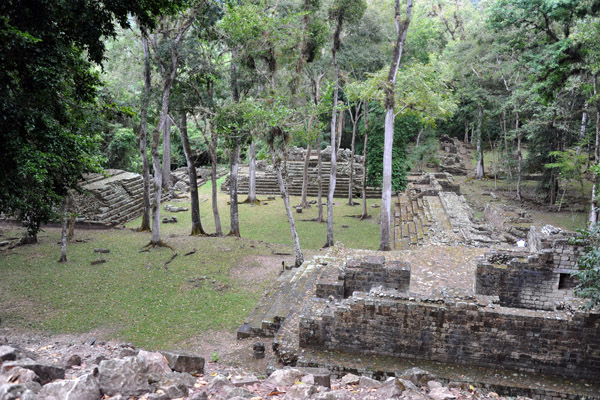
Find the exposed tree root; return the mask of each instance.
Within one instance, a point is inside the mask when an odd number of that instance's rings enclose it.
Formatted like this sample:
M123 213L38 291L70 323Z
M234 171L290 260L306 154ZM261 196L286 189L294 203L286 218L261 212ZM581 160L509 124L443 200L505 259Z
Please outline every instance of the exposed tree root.
M164 266L165 270L169 271L168 267L166 266L169 264L176 258L178 254L176 253L174 253L169 260L163 263L163 268Z
M136 232L150 232L152 231L151 228L144 228L140 227L133 230Z
M245 200L237 204L245 204L258 205L262 204L262 201L257 198L253 200L250 200L250 198L246 198Z
M208 235L203 229L201 226L194 226L192 229L190 236L208 236Z
M365 220L373 218L372 217L372 216L368 214L364 215L361 215L359 219L361 220Z
M150 242L146 245L143 247L146 249L165 247L171 249L172 251L176 251L175 250L173 247L166 243L161 240L156 243L152 242L153 241Z

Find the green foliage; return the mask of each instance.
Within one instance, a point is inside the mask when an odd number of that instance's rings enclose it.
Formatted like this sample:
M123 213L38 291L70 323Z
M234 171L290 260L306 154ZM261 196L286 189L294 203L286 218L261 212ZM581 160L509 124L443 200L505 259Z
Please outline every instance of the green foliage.
M575 293L579 296L590 300L584 307L588 310L600 305L600 222L587 229L579 231L577 236L573 242L585 246L585 251L580 257L577 262L578 271L572 274L579 279L579 283L575 289Z
M408 140L414 136L420 127L419 118L415 115L406 114L396 118L394 125L394 143L392 153L392 190L402 190L406 187L407 181L406 175L410 168L407 159L407 153L406 151ZM384 120L385 116L384 110L380 107L376 107L371 110L370 115L370 125L368 146L367 153L367 169L368 173L367 180L369 186L381 186L383 175Z
M131 128L119 128L116 132L107 147L106 153L107 159L107 167L112 168L121 169L134 172L139 172L141 163L140 164L138 151L136 146L137 142L136 137Z
M0 212L15 214L28 225L29 235L35 238L41 224L54 216L53 209L58 207L69 189L76 186L83 173L93 170L99 164L95 153L97 138L94 129L100 111L95 102L96 89L99 84L98 74L92 64L101 62L105 50L103 38L115 36L115 21L124 26L128 26L130 14L138 18L144 25L152 24L155 15L167 9L171 10L179 5L181 1L152 0L114 1L98 4L67 1L59 2L38 2L34 5L21 0L7 0L0 3L0 53L1 57L0 82L2 93L0 104L0 132L2 143L0 154Z

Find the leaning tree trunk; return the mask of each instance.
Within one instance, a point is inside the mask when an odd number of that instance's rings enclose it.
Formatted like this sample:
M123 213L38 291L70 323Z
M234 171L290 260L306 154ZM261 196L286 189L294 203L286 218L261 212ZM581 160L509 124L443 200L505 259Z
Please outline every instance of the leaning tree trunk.
M368 102L365 101L364 118L365 135L364 139L363 156L363 168L362 191L362 214L360 218L361 220L369 217L367 209L367 197L366 193L367 177L367 155L368 133Z
M148 160L147 147L147 116L151 91L151 77L150 54L147 33L142 30L142 44L144 55L144 94L142 98L142 102L140 116L140 124L139 147L142 164L143 190L142 195L142 219L139 231L146 232L151 230L150 221L151 218L150 213L151 209L150 200L151 185L150 178L150 168Z
M397 39L393 51L393 57L387 79L385 104L384 141L383 168L383 180L380 229L381 227L379 250L383 251L387 251L391 250L390 236L391 226L391 202L392 180L392 159L394 131L394 116L395 98L394 93L396 76L401 59L404 45L412 14L413 5L412 0L407 0L407 6L406 17L403 21L400 16L400 0L395 0L395 20L397 35Z
M259 203L256 196L256 162L255 147L255 143L253 139L249 147L249 186L248 197L246 202L252 204L257 204Z
M61 257L59 262L64 263L62 262L67 262L67 236L68 214L68 194L63 199L63 203L61 221L62 232L61 237Z
M181 123L180 132L182 144L186 160L190 185L191 211L191 216L192 224L191 235L206 235L201 223L201 219L199 207L199 202L196 169L192 159L192 153L188 137L187 120L187 115L184 110L181 117Z
M469 141L469 121L466 117L465 119L465 129L463 142L466 143L470 142Z
M303 177L302 186L301 201L298 207L307 208L310 207L307 200L308 186L308 172L311 152L312 150L310 141L307 146L306 154L303 169ZM309 132L312 125L313 117L311 116L309 123Z
M236 143L235 147L231 150L230 161L230 218L231 226L229 234L231 236L240 237L238 204L238 177L239 157L240 149L239 144Z
M484 161L482 143L482 127L483 111L483 107L479 105L478 109L477 134L476 142L477 154L478 159L477 160L476 175L476 179L482 179L484 176Z
M271 147L271 151L272 161L275 168L280 191L284 204L291 232L295 255L295 267L299 267L303 264L304 258L296 228L294 219L290 204L289 196L283 177L281 166L281 162L276 155L273 147Z

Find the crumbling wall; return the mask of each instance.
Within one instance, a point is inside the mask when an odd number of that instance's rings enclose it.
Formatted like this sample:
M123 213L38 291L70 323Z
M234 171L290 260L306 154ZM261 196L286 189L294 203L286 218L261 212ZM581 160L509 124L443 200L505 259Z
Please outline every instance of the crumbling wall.
M396 297L370 296L361 294L345 300L333 307L326 307L322 313L301 319L299 327L300 346L324 349L357 352L426 360L490 367L500 366L529 372L553 374L576 378L597 379L600 373L600 314L537 311L517 312L513 309L484 307L472 301L455 301L429 300L417 301Z
M380 287L400 291L408 291L410 280L410 264L397 261L391 261L386 264L385 257L381 256L371 256L360 259L354 259L347 262L345 266L341 277L344 282L344 297L350 297L355 291L368 292L375 287Z

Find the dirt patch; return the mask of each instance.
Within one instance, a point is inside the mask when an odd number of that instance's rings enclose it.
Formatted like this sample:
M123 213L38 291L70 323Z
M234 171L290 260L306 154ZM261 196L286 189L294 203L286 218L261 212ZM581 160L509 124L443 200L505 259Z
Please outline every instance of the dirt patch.
M241 263L234 267L230 272L231 277L240 282L245 282L244 286L252 286L257 283L268 282L273 282L282 269L282 262L287 266L293 265L296 258L292 255L274 255L272 256L248 256L243 259ZM307 261L319 253L318 251L304 251L304 257Z

